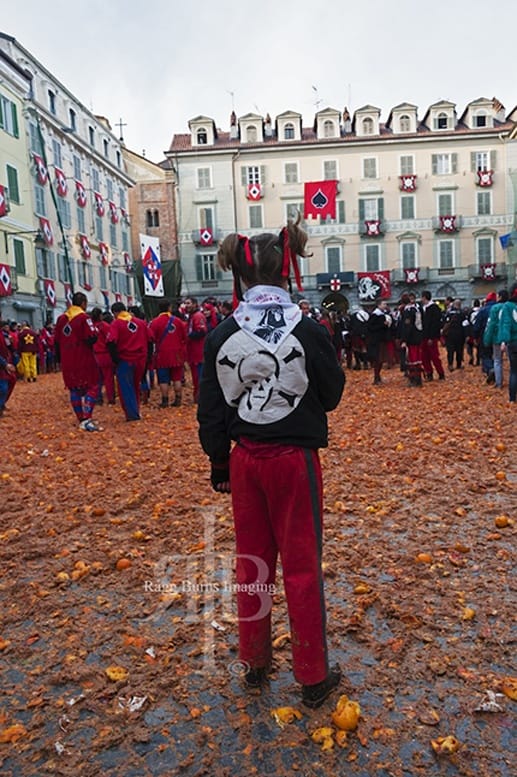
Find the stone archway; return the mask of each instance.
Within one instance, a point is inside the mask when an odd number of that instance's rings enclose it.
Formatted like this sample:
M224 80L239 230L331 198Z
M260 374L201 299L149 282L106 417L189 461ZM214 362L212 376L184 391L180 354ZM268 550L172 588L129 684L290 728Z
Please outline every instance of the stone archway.
M331 292L322 299L321 304L324 307L330 312L339 312L346 314L349 309L349 303L346 297L339 292Z

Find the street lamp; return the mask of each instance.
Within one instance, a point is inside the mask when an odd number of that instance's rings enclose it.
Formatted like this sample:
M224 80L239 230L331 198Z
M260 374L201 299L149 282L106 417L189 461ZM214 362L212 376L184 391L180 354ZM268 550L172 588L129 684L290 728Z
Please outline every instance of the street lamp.
M46 247L46 243L44 239L42 231L39 229L23 231L3 230L0 230L4 235L4 239L5 251L8 256L8 237L11 236L15 237L22 236L35 235L33 242L36 248L42 248Z

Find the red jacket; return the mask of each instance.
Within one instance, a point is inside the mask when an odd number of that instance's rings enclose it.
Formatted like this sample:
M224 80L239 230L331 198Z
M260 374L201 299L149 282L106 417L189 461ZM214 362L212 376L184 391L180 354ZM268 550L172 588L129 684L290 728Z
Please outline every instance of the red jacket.
M168 368L182 366L186 359L187 333L186 323L176 316L165 312L153 319L149 325L149 331L151 339L155 344L154 364L155 368Z
M116 319L111 323L109 332L107 338L107 343L115 343L118 358L123 361L132 363L146 361L148 356L148 348L150 339L147 325L143 320L139 319L124 311L118 315Z
M57 320L55 330L55 339L56 347L59 353L64 383L67 388L71 389L92 387L98 383L99 377L99 370L93 352L93 344L96 340L97 334L91 318L79 306L71 306Z
M38 353L39 336L36 332L28 327L23 327L19 334L18 348L21 354L24 352L29 353Z
M187 360L189 364L199 364L203 363L203 359L204 345L208 329L206 319L204 315L201 311L197 310L189 316L187 328Z

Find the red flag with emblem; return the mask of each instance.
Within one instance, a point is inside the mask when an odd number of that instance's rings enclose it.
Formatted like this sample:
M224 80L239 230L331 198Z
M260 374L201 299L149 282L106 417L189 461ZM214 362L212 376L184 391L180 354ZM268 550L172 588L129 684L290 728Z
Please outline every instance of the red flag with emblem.
M55 166L55 173L56 191L60 197L65 197L68 193L68 184L64 172L59 168Z
M493 170L477 170L478 181L477 182L480 187L488 187L492 186L493 182Z
M75 188L76 190L75 195L76 201L78 206L82 208L86 207L87 201L85 188L82 182L75 180Z
M262 188L261 184L257 183L252 183L247 185L247 199L256 201L262 199Z
M101 262L106 267L109 263L109 248L107 244L103 242L99 242L99 251Z
M419 276L420 268L404 268L405 280L407 284L413 284L419 282Z
M49 279L45 279L44 281L45 297L47 302L50 306L55 307L56 305L56 299L55 284L54 280Z
M8 296L13 293L11 277L11 269L9 265L4 264L0 264L0 297L4 296Z
M54 241L54 237L50 223L48 219L44 217L39 217L40 229L43 235L44 240L47 246L52 246Z
M91 258L91 250L88 238L86 235L80 234L79 239L81 250L82 256L87 260Z
M496 280L496 263L487 263L481 265L482 278L485 280Z
M96 212L99 217L104 216L105 212L103 199L101 194L98 192L94 192L95 206Z
M111 221L113 224L117 224L119 220L119 218L116 204L114 202L110 201L109 200L108 206L109 204L110 217Z
M304 186L304 218L310 217L315 218L321 217L324 218L328 217L332 218L336 218L336 204L337 180L326 180L319 182L307 182Z
M126 272L129 272L128 273L132 271L132 263L131 258L129 252L125 252L124 251L123 256Z
M358 282L358 296L360 301L364 302L373 301L379 299L387 299L391 297L391 291L390 270L371 272L357 272Z
M8 205L6 192L6 188L2 185L0 185L0 218L6 215L8 211Z
M213 244L213 233L212 229L206 227L200 230L200 243L205 246L209 246Z
M63 282L66 304L69 308L72 304L72 291L71 284L67 282Z
M118 292L115 292L114 294L116 303L117 302L121 302L122 300L122 294Z
M39 155L34 153L33 156L36 176L39 184L43 186L47 183L48 179L48 171L46 167L42 157Z

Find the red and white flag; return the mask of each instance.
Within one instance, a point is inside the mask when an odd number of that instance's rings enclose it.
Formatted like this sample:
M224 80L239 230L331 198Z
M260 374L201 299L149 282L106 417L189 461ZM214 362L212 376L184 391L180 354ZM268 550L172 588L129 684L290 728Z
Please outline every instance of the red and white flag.
M99 242L99 252L102 265L107 266L109 263L109 248L107 244L103 242Z
M124 262L125 268L128 273L132 271L132 261L129 252L124 252L123 255Z
M45 279L44 282L45 297L47 302L50 306L55 307L56 305L56 299L55 284L54 280L49 279Z
M103 217L105 213L104 202L102 196L99 192L94 192L95 206L96 212L99 217Z
M204 246L209 246L213 244L213 232L211 228L206 227L200 230L200 244Z
M391 291L390 270L371 272L357 272L358 282L358 296L360 301L364 302L373 301L379 299L387 299L391 297Z
M420 268L404 268L405 278L405 282L408 284L414 284L419 282L419 276Z
M129 307L133 306L134 303L133 296L129 295L127 295L127 306Z
M59 168L55 166L55 175L56 191L60 197L66 197L68 193L68 184L64 172Z
M111 221L113 224L117 224L119 220L119 218L116 204L112 201L109 201L108 204L110 213L110 217Z
M413 174L409 175L404 175L400 176L400 190L407 192L412 192L416 191L416 182L417 176Z
M496 263L487 263L481 265L481 271L483 280L496 280Z
M307 182L304 186L304 218L310 217L315 218L321 217L324 218L329 217L334 219L336 216L336 204L337 180L326 180L319 182Z
M75 190L76 188L75 195L76 201L78 206L82 208L86 207L87 202L86 191L84 186L81 181L75 180Z
M72 304L72 293L71 284L67 282L63 282L66 304L69 308Z
M8 205L6 192L6 188L2 185L0 185L0 218L6 215L8 211Z
M82 257L87 260L91 258L91 249L87 235L80 234L79 239L81 250Z
M46 167L42 157L39 155L34 153L33 155L35 171L36 176L39 184L43 186L47 183L48 179L48 171Z
M262 197L262 188L261 184L257 183L251 183L253 184L248 184L247 189L247 199L252 200L260 200Z
M129 215L126 209L122 208L120 208L120 211L121 217L126 225L129 225Z
M48 219L44 217L39 217L40 229L43 235L44 240L47 246L52 246L54 242L54 238L52 230L50 223Z
M11 273L11 269L9 265L4 264L0 264L0 297L7 296L11 295L13 292L12 288Z
M115 301L117 302L121 302L122 300L122 294L118 292L116 292L114 293Z

